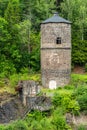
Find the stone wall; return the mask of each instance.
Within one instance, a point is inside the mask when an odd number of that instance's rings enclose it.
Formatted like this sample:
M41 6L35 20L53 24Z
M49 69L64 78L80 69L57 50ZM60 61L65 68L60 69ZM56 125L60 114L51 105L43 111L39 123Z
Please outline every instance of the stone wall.
M70 79L71 67L71 26L70 24L62 23L49 23L47 24L42 24L41 27L41 64L42 80L42 85L45 87L49 87L50 80L51 81L55 81L56 85L56 87L61 86L63 86L69 83ZM61 37L61 44L56 44L56 41L57 37Z
M66 23L48 23L46 24L42 24L41 27L41 48L71 48L71 25ZM56 45L58 44L54 44L56 43L56 39L57 37L61 37L61 40L62 44Z

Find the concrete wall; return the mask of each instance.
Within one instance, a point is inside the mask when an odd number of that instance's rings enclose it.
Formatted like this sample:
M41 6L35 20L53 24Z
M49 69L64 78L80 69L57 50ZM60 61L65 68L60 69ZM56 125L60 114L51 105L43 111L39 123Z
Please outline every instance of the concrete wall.
M56 87L61 86L63 86L69 83L70 79L71 67L71 26L70 24L62 23L48 23L46 24L42 24L41 27L41 64L42 80L42 85L45 87L49 87L49 84L51 84L51 81L55 81ZM61 37L61 44L56 44L56 41L57 37Z
M20 82L19 80L17 87L17 91L19 91L19 94L24 105L25 107L27 102L26 101L26 97L28 96L32 97L37 95L35 94L38 94L40 90L40 87L38 83L32 80L21 80Z

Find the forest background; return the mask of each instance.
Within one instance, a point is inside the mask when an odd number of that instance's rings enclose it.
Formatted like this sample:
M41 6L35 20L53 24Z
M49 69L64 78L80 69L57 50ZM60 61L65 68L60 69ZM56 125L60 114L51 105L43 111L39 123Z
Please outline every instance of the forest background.
M18 73L25 71L28 69L30 71L39 71L40 69L40 26L41 22L48 18L52 16L55 11L59 11L59 15L72 22L72 66L77 65L85 66L86 69L87 67L87 1L83 0L0 0L0 78L9 77L11 74Z

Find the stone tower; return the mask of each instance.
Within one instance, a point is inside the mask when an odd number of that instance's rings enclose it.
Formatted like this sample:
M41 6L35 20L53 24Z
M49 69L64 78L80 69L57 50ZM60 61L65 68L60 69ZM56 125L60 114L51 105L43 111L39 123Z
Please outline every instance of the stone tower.
M51 88L51 89L54 88L61 86L63 86L69 83L70 79L71 69L71 22L67 20L66 20L61 17L56 13L55 12L54 16L48 19L43 22L42 21L41 28L41 66L42 80L42 84L44 87Z

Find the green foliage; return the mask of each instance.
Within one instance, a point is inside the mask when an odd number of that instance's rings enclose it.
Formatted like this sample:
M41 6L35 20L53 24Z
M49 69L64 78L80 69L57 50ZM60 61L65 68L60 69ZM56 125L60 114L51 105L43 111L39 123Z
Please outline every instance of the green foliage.
M83 39L86 39L86 34L87 22L86 17L87 19L87 9L86 7L87 3L86 1L78 0L77 1L73 0L70 1L66 0L59 2L55 0L46 0L48 1L42 0L38 0L34 1L30 0L0 0L0 48L0 59L3 59L4 62L3 56L7 61L8 59L8 63L11 63L12 68L15 68L15 71L19 73L23 67L28 67L34 71L36 71L40 70L40 23L47 18L51 16L52 9L55 9L55 3L59 10L61 12L64 17L72 21L73 22L72 29L72 37L76 40L72 40L72 63L75 64L85 64L87 61L87 53L86 55L87 49L86 51L87 45L87 41ZM8 75L8 71L7 73L6 71L4 75ZM15 72L10 70L11 71L10 75L11 74Z
M4 126L0 125L0 130L5 130Z
M86 15L87 10L86 5L87 7L87 1L83 0L73 0L67 1L69 0L64 0L61 5L61 11L63 16L71 21L72 21L73 25L72 26L72 37L75 39L79 39L77 40L81 39L79 40L84 40L84 39L87 40L87 39L85 39L85 38L86 34L85 36L86 32L85 34L87 25L87 19L86 21L87 17L87 13ZM67 9L68 7L68 11Z
M42 119L40 123L42 127L42 130L46 130L47 129L48 130L52 130L53 128L52 124L51 123L50 119L45 117L45 118Z
M85 65L85 72L87 72L87 62Z
M7 130L13 130L13 126L11 125L6 126L4 129Z
M62 98L63 98L60 94L56 93L55 94L53 97L52 101L55 106L57 106L61 105Z
M29 73L27 68L25 69L27 72L28 73L24 72L26 73L22 72L24 73L14 74L9 77L9 84L11 87L15 87L17 85L18 81L23 80L33 80L39 82L41 82L40 74L30 73Z
M34 74L34 72L40 70L40 23L47 18L52 15L50 11L50 9L51 9L55 8L55 4L54 4L56 0L33 0L35 1L29 0L0 0L0 78L9 78L10 84L9 82L9 86L13 87L17 84L19 80L29 80L29 79L41 82L40 77L40 75L36 74ZM26 121L19 121L8 126L0 126L0 129L11 130L15 129L16 130L24 130L22 129L29 130L61 130L65 129L70 130L69 126L66 123L64 116L65 112L70 112L74 114L78 114L79 110L79 105L81 111L85 111L86 113L87 99L86 101L87 93L87 86L86 88L87 80L87 75L74 75L73 73L72 78L71 85L67 86L66 85L64 89L58 89L53 91L49 90L48 95L49 95L53 96L52 101L53 101L54 109L58 106L58 111L56 108L55 112L51 113L51 116L47 118L47 117L43 116L43 114L38 112L34 112L28 116ZM63 0L59 8L62 15L63 16L73 22L72 27L72 63L75 64L85 65L85 70L87 69L86 65L87 61L87 28L87 1L83 0ZM4 82L2 79L0 82L0 87L4 87ZM77 87L76 91L75 92L75 87ZM57 92L55 94L55 91L59 91ZM82 129L84 128L79 128Z
M56 130L65 130L66 125L66 121L65 120L62 116L58 115L56 115L53 119L52 124L55 126Z
M75 88L75 86L70 84L71 85L68 85L64 86L64 89L69 90L74 90Z
M76 95L76 97L80 107L80 111L85 112L83 113L87 114L87 86L80 86L75 90L74 95Z
M72 130L70 126L66 124L66 121L63 114L65 114L61 112L61 107L60 109L58 108L54 110L52 117L51 122L54 127L55 130L67 130L65 129L70 130Z
M87 114L87 93L82 95L81 95L77 97L78 102L80 106L80 110L86 114Z
M30 39L32 47L31 46L32 51L30 57L30 66L34 68L36 68L36 70L39 70L40 66L39 67L40 63L40 34L39 34L32 32L30 36ZM37 43L37 44L36 45L36 43ZM36 65L36 63L37 63L37 64ZM36 66L37 65L39 66Z
M63 90L63 93L58 92L54 94L53 99L52 97L52 101L55 106L56 107L61 106L63 110L64 108L65 112L70 112L74 114L79 114L79 110L80 108L78 102L77 102L75 98L74 100L73 94L69 92L64 91L66 92L64 92Z
M4 17L4 13L7 6L9 0L0 0L0 16Z
M0 126L2 129L3 130L15 130L19 129L19 130L23 129L28 130L62 130L72 130L70 126L66 123L65 115L67 112L72 114L77 115L79 114L79 111L84 113L87 114L87 88L86 83L84 87L84 83L86 80L87 76L85 75L77 75L74 74L72 75L73 83L72 85L68 85L63 88L59 88L55 90L49 90L47 89L43 92L49 93L47 94L53 96L52 98L53 106L51 112L50 110L50 114L47 114L43 112L37 111L33 111L27 115L27 116L24 120L16 122L13 122L13 123L9 125L4 127L5 126ZM11 85L15 86L19 80L24 79L30 79L31 77L36 80L40 78L40 75L36 75L34 74L28 75L28 73L29 73L27 68L23 68L25 69L21 70L22 74L15 74L11 76L10 77ZM81 87L80 83L76 89L74 86L75 82L81 81L79 80L81 80L83 84ZM86 127L79 126L78 129L82 129Z
M35 110L35 111L30 113L29 115L28 113L28 116L32 122L33 120L40 121L43 117L43 116L41 112L37 110Z
M80 86L74 91L76 92L74 92L76 96L80 96L86 94L87 94L87 86Z
M24 10L28 13L26 13L26 17L29 17L31 20L32 25L32 29L38 31L40 30L40 23L44 20L50 16L50 11L49 7L52 8L54 7L54 2L55 0L50 1L52 0L36 0L32 2L32 0L28 0L28 1L27 3L26 1L24 5L28 3L29 7L28 5L27 8ZM31 15L28 15L29 14Z
M29 116L26 117L26 121L30 129L31 130L35 129L36 130L47 130L45 129L50 130L63 130L68 129L66 130L71 130L71 129L66 123L64 116L60 114L59 110L56 110L52 113L50 114L52 114L51 117L46 117L43 112L41 112L35 111L27 115Z
M2 62L1 61L0 67L0 71L1 75L0 73L0 78L3 78L8 77L12 74L16 72L14 65L11 61L6 60Z
M0 17L0 48L1 46L0 54L3 48L4 46L5 48L5 44L9 42L10 39L10 35L7 28L8 27L8 23L4 18Z
M77 40L73 40L72 49L73 47L72 52L72 63L74 64L78 64L82 65L86 63L87 61L87 57L86 59L87 55L87 52L86 54L87 50L87 41L79 40L81 41Z
M29 130L27 125L25 121L20 121L22 120L18 121L16 121L12 126L11 124L7 126L3 129L1 130Z
M3 85L5 84L4 81L1 80L0 83L0 88L5 86Z
M15 24L19 22L20 17L19 12L19 0L9 0L9 2L6 10L5 11L5 18L8 22L9 23L9 27L10 27Z
M46 117L45 118L45 113L37 111L33 111L33 112L28 114L26 118L26 121L30 129L31 130L35 129L36 130L43 130L47 129L48 130L52 130L52 128L53 128L51 123L49 119Z
M87 7L87 1L83 0L64 0L61 4L61 15L69 20L73 23L72 26L72 64L78 64L82 65L86 63L87 61L87 52L86 54L87 50L87 28L86 30L87 26L87 10L86 5ZM67 9L68 7L68 11Z
M15 123L13 129L16 130L29 130L27 125L25 121L19 121Z
M86 130L86 127L83 125L79 125L78 128L78 130Z
M7 1L6 7L4 12L5 12L3 17L4 18L0 17L0 48L1 46L0 53L0 59L3 59L0 62L2 65L3 64L5 63L1 63L2 62L6 59L7 60L9 64L10 63L12 67L8 67L8 63L6 68L10 68L11 73L9 73L10 74L14 74L13 67L15 70L15 72L20 72L22 68L27 67L36 71L40 69L40 37L39 33L32 31L31 30L31 22L28 18L23 20L22 22L21 18L22 19L20 15L20 11L22 7L21 6L21 2L18 0L9 0L11 1ZM0 75L5 75L9 77L8 73L7 71L1 73L4 73ZM6 70L3 66L1 65L1 69L3 67L3 71ZM22 4L25 5L25 3ZM4 2L6 2L5 0Z
M84 86L87 82L87 75L85 73L84 75L78 74L72 74L71 77L71 84L75 86L75 87L82 86L80 85Z

